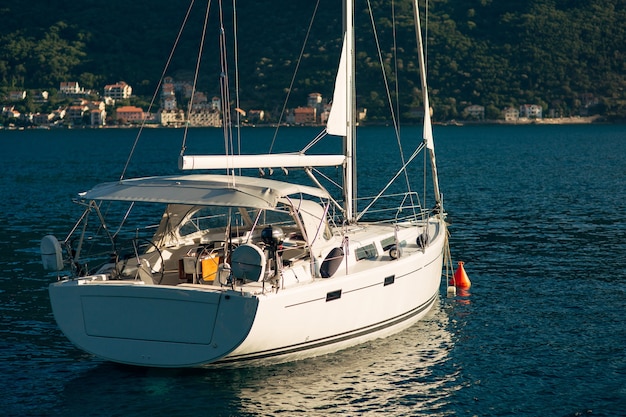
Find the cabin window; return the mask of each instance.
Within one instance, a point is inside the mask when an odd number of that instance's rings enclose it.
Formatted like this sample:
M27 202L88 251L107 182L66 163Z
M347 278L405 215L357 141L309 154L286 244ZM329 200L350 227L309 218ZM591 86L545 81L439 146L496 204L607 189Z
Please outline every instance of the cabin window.
M243 226L242 218L238 210L226 207L203 207L196 211L180 228L180 232L181 236L186 236L198 232L217 229L224 229L228 224L229 216L231 219L231 227Z
M384 286L386 286L394 283L395 281L395 276L393 275L391 276L385 277L384 282Z
M378 255L377 250L374 244L373 243L368 245L366 245L358 248L357 247L355 252L357 261L364 259L368 259L377 257Z
M295 222L292 216L288 211L276 210L261 210L258 224L262 225L266 225L281 226L285 227L295 226Z
M238 228L245 227L249 227L252 218L256 215L256 211L252 209L215 206L203 207L196 210L181 226L179 232L181 236L187 236L199 232L204 232L212 230L225 230L229 225L234 231Z
M394 236L389 236L391 237L386 238L381 241L381 246L383 249L383 251L387 251L390 247L396 244L396 240Z

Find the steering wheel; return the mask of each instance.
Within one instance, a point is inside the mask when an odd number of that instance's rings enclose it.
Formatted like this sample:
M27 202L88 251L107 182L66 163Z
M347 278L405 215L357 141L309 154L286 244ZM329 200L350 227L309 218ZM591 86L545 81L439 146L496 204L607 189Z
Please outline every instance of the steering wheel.
M139 263L140 257L147 258L151 258L150 267L152 274L156 274L158 278L156 281L157 285L161 283L163 279L165 268L163 256L160 250L151 240L144 238L133 238L121 245L116 250L119 260L116 266L117 276L132 276L136 272L126 273L129 266L129 261L133 259ZM152 270L152 266L158 264L160 265L157 271ZM157 255L156 259L151 255L154 251Z

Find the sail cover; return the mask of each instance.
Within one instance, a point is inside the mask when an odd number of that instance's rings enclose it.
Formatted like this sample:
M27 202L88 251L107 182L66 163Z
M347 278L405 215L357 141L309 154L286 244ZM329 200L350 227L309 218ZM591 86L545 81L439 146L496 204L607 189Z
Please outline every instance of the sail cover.
M326 129L328 133L332 135L343 136L347 136L347 95L346 91L347 83L347 70L346 65L347 45L345 37L344 38L339 67L336 78L333 99Z

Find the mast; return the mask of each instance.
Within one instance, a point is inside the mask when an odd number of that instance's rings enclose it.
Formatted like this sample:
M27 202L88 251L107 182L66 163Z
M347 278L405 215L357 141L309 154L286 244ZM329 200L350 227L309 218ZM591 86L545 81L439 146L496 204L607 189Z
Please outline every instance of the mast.
M355 116L356 110L355 67L354 17L354 0L348 0L344 2L344 8L343 12L344 20L345 47L347 48L345 70L346 118L345 122L347 127L344 139L344 154L346 159L344 173L344 200L345 218L346 222L351 223L355 220L357 211L356 202L357 191L355 147L356 147L356 120Z

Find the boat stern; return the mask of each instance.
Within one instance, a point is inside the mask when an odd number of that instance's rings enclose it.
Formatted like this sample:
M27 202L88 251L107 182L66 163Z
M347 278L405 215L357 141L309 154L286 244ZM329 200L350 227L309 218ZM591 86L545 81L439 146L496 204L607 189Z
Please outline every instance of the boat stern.
M80 349L107 360L134 365L161 367L181 367L198 366L216 361L228 354L244 341L253 323L259 299L228 290L187 287L152 286L137 282L116 283L112 281L97 283L89 279L54 282L48 288L55 319L65 336Z

